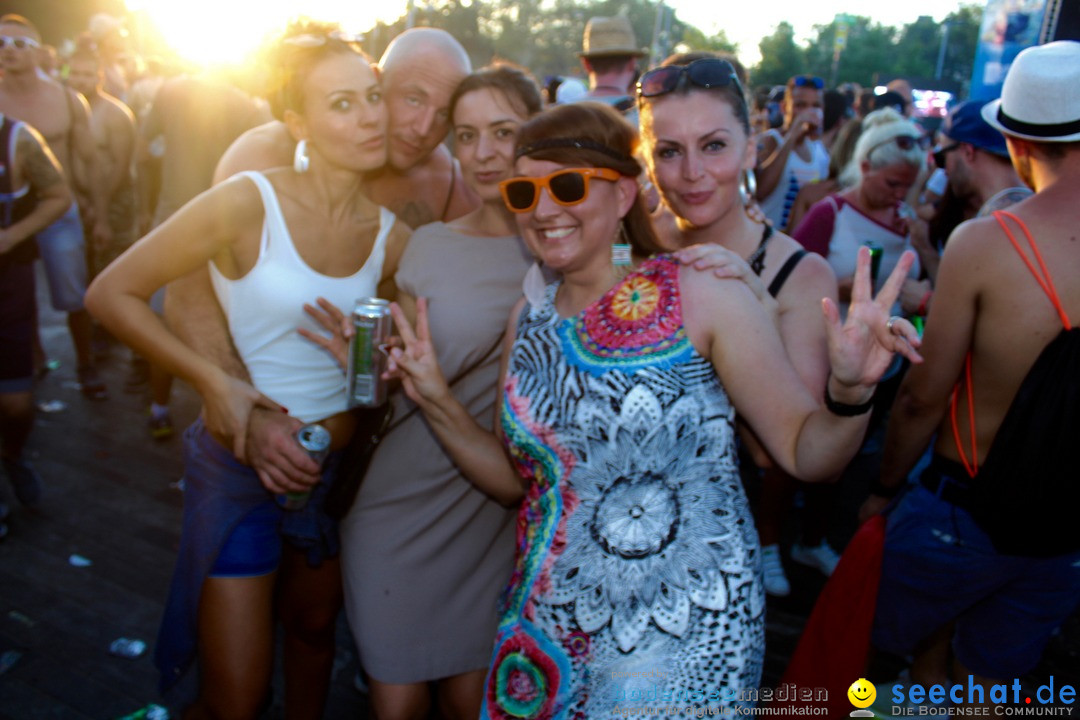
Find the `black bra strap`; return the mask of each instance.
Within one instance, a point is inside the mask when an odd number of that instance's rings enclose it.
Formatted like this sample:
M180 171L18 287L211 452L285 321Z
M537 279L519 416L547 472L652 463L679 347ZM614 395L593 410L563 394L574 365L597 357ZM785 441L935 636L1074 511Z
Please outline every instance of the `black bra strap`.
M782 287L795 267L808 252L804 249L799 249L789 257L780 269L768 287L768 291L771 296L776 298Z

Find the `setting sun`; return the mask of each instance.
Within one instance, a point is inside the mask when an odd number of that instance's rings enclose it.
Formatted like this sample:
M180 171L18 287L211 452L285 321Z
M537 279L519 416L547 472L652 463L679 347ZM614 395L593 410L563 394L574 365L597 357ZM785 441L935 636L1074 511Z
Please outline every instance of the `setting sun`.
M347 32L359 33L370 29L378 19L393 20L405 12L405 3L401 0L376 5L352 0L311 0L299 6L294 0L229 1L213 0L189 0L181 3L174 0L126 0L126 6L135 17L136 21L154 29L175 53L187 61L204 66L235 63L241 61L269 35L279 31L291 18L302 15L315 19L338 22Z

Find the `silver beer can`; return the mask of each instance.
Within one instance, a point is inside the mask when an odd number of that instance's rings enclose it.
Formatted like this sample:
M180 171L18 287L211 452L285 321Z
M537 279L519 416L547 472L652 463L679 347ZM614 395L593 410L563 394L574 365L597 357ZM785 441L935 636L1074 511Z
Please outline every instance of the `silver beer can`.
M389 301L378 298L369 297L357 300L352 316L354 335L349 347L348 362L347 394L349 407L378 407L386 401L386 384L381 377L386 368L386 356L382 349L392 334L392 321Z
M321 466L329 453L331 442L331 433L324 427L317 424L308 424L301 427L297 432L297 441L301 448ZM299 510L306 506L310 496L310 491L288 492L277 497L280 506L287 510Z

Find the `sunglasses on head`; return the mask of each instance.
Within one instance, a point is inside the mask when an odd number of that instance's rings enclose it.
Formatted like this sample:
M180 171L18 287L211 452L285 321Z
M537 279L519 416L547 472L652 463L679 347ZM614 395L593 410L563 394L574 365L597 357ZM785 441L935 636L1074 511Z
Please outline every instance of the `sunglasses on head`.
M0 50L10 45L18 49L33 48L39 47L39 43L35 39L28 37L20 37L0 36Z
M671 93L687 82L695 86L707 89L735 85L742 95L742 89L733 66L729 62L716 58L702 58L685 65L673 65L656 68L643 74L637 84L637 94L639 98L649 98Z
M937 149L933 153L933 159L936 167L940 169L945 169L946 155L960 147L962 143L955 143L951 145Z
M821 77L803 75L794 77L794 87L812 87L819 90L824 89L824 82Z
M541 188L546 188L549 195L558 205L571 206L584 202L588 198L590 179L595 178L615 182L623 176L613 168L576 168L559 170L544 177L518 177L502 181L499 186L506 207L511 211L517 213L531 212L539 202Z
M869 159L876 150L887 145L894 144L902 151L908 151L921 146L921 138L911 135L900 135L878 143L870 148L865 157Z

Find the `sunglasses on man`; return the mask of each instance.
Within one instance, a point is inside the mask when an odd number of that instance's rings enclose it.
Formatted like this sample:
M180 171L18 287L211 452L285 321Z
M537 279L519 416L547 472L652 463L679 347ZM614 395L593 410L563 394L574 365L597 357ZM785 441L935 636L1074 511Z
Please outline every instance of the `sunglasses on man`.
M673 92L688 83L694 86L706 89L735 85L742 94L742 89L734 69L729 62L716 58L702 58L685 65L671 65L652 69L643 74L637 84L637 94L639 98L652 98Z
M39 43L35 39L28 37L20 37L0 36L0 49L4 49L10 45L17 49L34 48L39 48Z
M574 168L560 170L543 177L518 177L502 181L499 186L506 207L511 211L517 213L531 212L538 205L541 188L546 189L552 200L563 206L572 206L584 202L589 196L590 180L594 178L611 182L617 181L623 176L613 168Z
M936 167L940 169L945 169L946 159L947 154L959 148L962 143L955 143L948 146L935 149L932 155Z

